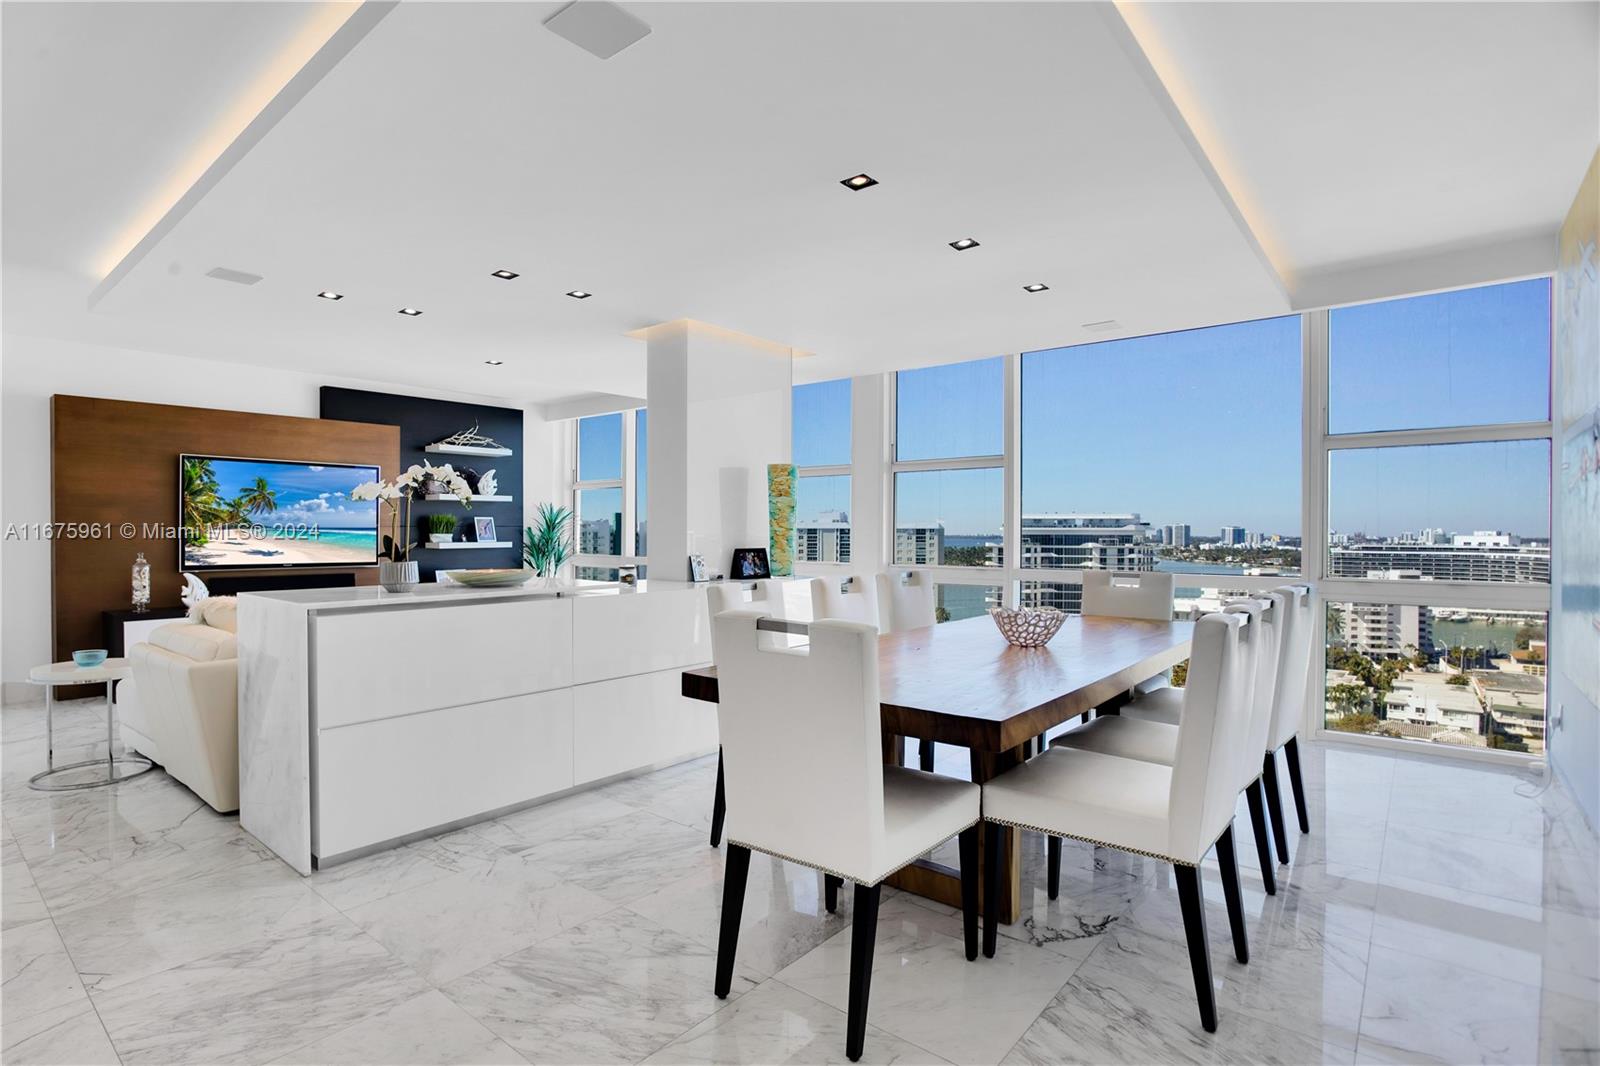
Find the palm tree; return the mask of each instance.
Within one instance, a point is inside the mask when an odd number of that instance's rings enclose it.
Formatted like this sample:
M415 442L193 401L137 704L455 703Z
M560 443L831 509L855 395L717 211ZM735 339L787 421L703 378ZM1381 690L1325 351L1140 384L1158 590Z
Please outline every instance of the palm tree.
M266 478L258 476L251 485L247 486L241 493L237 500L249 513L265 512L269 513L277 509L276 491L271 488Z
M218 485L210 460L192 459L184 461L182 472L181 521L185 543L206 544L206 529L223 518L224 511L217 494Z

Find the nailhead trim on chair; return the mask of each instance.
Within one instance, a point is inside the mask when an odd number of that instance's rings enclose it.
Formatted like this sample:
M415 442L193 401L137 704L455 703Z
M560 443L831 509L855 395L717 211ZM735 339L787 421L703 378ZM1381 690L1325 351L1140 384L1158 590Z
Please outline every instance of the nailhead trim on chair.
M895 866L874 881L866 881L848 873L776 851L766 847L742 841L729 837L727 843L736 845L828 874L864 887L869 887L882 882L922 858L921 852ZM939 842L935 848L977 824L982 820L980 817Z
M1109 848L1182 866L1197 866L1198 863L1177 859L1170 856L1063 832L1053 829L998 818L986 815L983 820L1022 829L1027 829L1048 836L1064 837L1097 846Z

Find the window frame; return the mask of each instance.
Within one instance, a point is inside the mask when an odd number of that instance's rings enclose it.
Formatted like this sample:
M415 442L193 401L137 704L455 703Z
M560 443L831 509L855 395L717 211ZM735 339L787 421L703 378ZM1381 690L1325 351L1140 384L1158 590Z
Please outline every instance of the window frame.
M1314 612L1313 667L1309 672L1302 731L1313 737L1393 752L1422 748L1425 743L1347 733L1325 727L1326 604L1349 602L1367 604L1472 609L1495 608L1552 613L1552 583L1436 581L1416 582L1328 576L1330 470L1333 452L1352 449L1541 440L1554 447L1554 419L1431 428L1334 433L1329 432L1330 308L1302 312L1303 463L1302 486L1302 578L1316 590L1317 608ZM1428 753L1500 763L1538 761L1545 756L1498 750L1427 744ZM1522 279L1514 278L1459 287L1463 291Z
M637 513L636 490L637 468L637 412L644 408L630 408L617 411L607 411L572 419L570 434L572 462L569 476L571 481L570 506L572 513L572 533L574 553L570 561L575 573L580 568L595 568L614 569L622 565L648 566L648 556L626 552L616 555L578 552L583 518L580 502L583 491L612 489L621 491L622 503L622 527L619 533L619 542L625 546L637 545ZM580 480L581 460L581 423L585 417L605 417L620 413L622 439L621 478Z
M935 584L1000 585L1003 606L1014 607L1018 599L1013 572L1017 548L1016 528L1020 518L1020 464L1017 450L1020 443L1020 354L1002 354L1002 454L931 459L901 460L898 455L898 399L900 370L885 374L887 462L884 480L885 488L884 528L880 535L880 555L887 570L926 573ZM897 517L897 476L901 473L932 472L999 468L1002 472L1002 567L901 564L893 559ZM995 356L985 356L956 362L981 362Z
M856 510L852 503L849 512L850 520L846 527L850 530L851 558L846 561L813 561L800 558L797 553L794 563L796 575L802 571L819 575L850 572L857 560L856 539L859 526L856 517ZM795 430L792 412L794 391L805 386L843 381L847 386L846 391L850 408L850 417L847 421L852 436L847 453L855 457L855 408L856 398L853 378L826 378L820 381L790 384L791 421L790 456L794 454L793 445ZM849 482L853 501L856 482L855 466L852 461L840 464L819 464L807 466L795 465L796 478L845 476Z

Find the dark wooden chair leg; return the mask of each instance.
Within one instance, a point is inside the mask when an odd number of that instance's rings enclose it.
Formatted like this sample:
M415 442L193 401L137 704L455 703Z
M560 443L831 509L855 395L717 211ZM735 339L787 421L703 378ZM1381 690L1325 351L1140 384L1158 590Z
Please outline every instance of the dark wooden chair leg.
M919 756L920 770L931 773L934 769L935 756L934 741L924 739L920 741Z
M1297 737L1291 737L1286 743L1284 749L1288 771L1300 829L1303 834L1309 834L1308 813L1298 753Z
M1289 864L1290 858L1286 836L1281 794L1277 773L1276 756L1274 752L1269 752L1264 755L1262 781L1273 833L1276 843L1279 861L1284 864Z
M978 956L978 932L980 868L979 857L979 838L981 821L963 831L958 837L961 880L961 891L966 959L973 962Z
M1219 838L1216 845L1226 904L1236 957L1240 963L1247 964L1249 960L1248 938L1242 904L1242 898L1234 845L1233 828L1231 824Z
M719 746L718 764L713 805L711 830L710 835L710 846L714 848L720 847L726 806L723 777L723 762L722 753Z
M1246 788L1246 796L1261 873L1266 892L1270 895L1276 895L1275 866L1263 802L1260 778Z
M1174 869L1202 1025L1206 1031L1214 1033L1217 1029L1215 1006L1199 867L1174 865Z
M984 882L983 900L984 912L983 953L986 958L994 958L997 943L999 902L1002 891L1003 870L1006 864L1005 845L1006 827L997 823L985 823L985 836L983 862Z
M825 908L828 913L835 913L837 909L838 891L842 884L842 879L834 875L824 873Z
M854 911L852 925L851 957L847 1019L847 1036L846 1053L851 1062L859 1061L863 1051L881 885L863 886L858 884L855 889Z
M1059 893L1060 872L1062 852L1062 838L1054 836L1047 836L1047 883L1048 899L1057 900Z
M714 992L718 998L726 998L731 988L735 957L750 859L750 850L742 846L729 843L724 878L724 891Z
M1048 744L1048 739L1047 734L1041 733L1035 739L1035 754L1042 754L1047 750Z

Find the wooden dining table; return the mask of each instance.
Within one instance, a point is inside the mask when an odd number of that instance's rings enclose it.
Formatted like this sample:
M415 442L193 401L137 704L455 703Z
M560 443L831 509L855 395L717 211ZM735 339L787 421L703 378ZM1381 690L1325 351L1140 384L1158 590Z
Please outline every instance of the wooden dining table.
M1071 615L1048 645L1032 648L1010 646L987 615L879 637L879 683L885 762L900 763L903 758L903 738L919 738L969 749L971 781L982 783L1027 759L1032 741L1049 729L1094 710L1113 710L1136 685L1189 658L1192 621L1153 621ZM891 877L887 884L955 907L961 904L959 871L926 856ZM1015 830L1008 830L999 917L1008 924L1017 920L1020 908L1020 853ZM683 671L682 695L715 703L719 699L715 666Z

